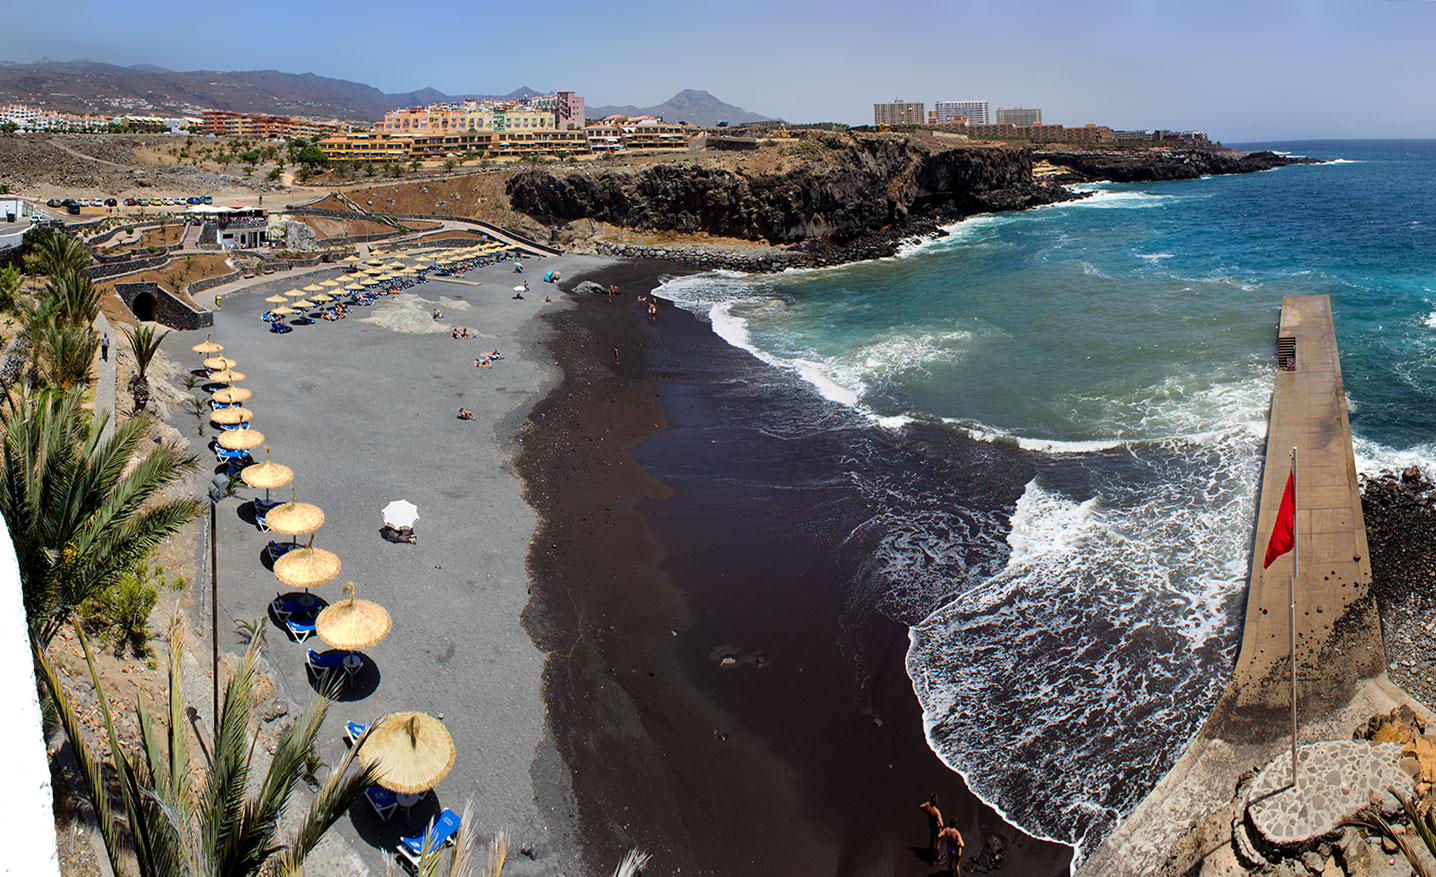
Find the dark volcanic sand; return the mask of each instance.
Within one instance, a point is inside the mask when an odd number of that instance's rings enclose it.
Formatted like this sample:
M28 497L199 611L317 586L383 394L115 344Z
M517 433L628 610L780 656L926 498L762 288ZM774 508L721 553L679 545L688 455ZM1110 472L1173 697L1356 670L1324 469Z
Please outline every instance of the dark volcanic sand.
M654 854L649 874L926 874L927 828L917 805L936 791L968 841L964 872L985 870L973 858L997 838L1005 873L1042 876L1068 873L1069 848L1026 838L975 798L927 746L905 665L907 627L854 603L842 569L853 567L851 532L871 511L831 461L845 451L843 431L795 442L756 405L738 420L719 398L763 365L714 336L705 323L662 302L653 325L634 298L651 290L668 265L621 265L592 279L621 285L622 297L591 296L549 318L553 331L546 344L565 374L562 383L532 412L517 464L542 522L529 557L535 588L524 621L549 658L544 677L551 734L572 772L582 837L593 873L606 873L631 845Z

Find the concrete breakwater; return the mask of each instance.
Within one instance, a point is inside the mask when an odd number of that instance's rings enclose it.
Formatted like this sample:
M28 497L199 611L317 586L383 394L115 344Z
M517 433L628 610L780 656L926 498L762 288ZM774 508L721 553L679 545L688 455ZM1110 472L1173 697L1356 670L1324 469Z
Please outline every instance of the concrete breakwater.
M1385 647L1372 589L1372 572L1329 297L1285 296L1277 336L1281 367L1294 355L1295 369L1277 368L1273 381L1266 454L1252 540L1251 564L1241 649L1231 676L1211 716L1177 762L1079 870L1082 875L1194 874L1206 862L1237 862L1233 847L1234 790L1255 771L1289 750L1291 727L1289 590L1293 569L1291 553L1263 568L1265 553L1290 471L1290 449L1297 448L1295 528L1300 564L1295 574L1297 705L1302 742L1350 738L1353 727L1407 699L1385 675Z

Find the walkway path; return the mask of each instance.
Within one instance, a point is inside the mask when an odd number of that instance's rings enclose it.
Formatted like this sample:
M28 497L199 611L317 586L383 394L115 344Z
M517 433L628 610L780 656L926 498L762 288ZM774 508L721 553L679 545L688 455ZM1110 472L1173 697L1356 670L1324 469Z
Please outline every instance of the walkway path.
M110 438L114 433L117 414L117 377L116 360L118 353L119 340L115 331L103 313L99 313L94 323L96 333L109 334L110 348L108 358L98 360L94 406L94 412L97 417L103 412L109 412L102 434L102 440Z

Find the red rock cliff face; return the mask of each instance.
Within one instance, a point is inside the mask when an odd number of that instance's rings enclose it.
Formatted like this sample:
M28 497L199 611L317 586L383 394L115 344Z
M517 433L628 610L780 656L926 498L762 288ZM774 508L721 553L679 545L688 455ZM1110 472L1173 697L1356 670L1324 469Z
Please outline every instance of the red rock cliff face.
M1033 183L1030 150L995 147L944 147L898 134L810 134L798 148L798 166L777 173L755 174L692 163L656 164L636 169L606 170L597 168L533 170L514 175L506 189L514 207L544 223L559 224L585 218L631 228L712 234L791 245L845 246L865 237L923 231L935 221L951 221L974 213L1018 209L1074 197L1058 186Z

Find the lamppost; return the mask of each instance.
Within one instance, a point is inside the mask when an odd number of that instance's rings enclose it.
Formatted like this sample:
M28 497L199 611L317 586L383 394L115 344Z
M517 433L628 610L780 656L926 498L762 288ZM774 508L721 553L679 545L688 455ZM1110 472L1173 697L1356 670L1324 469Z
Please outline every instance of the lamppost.
M210 527L211 568L210 572L212 619L212 679L213 733L216 741L218 740L220 711L218 676L219 655L218 638L217 567L216 523L218 502L229 492L230 478L226 471L214 474L208 492L211 503L209 519Z

